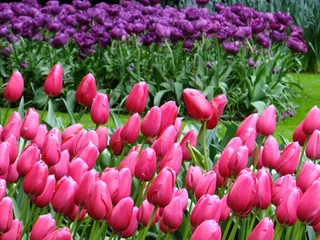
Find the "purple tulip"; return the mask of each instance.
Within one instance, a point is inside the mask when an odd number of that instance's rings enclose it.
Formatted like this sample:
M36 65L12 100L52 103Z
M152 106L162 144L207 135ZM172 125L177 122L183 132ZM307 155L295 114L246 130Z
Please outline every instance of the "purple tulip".
M69 35L64 33L57 33L55 37L53 38L51 42L51 46L54 48L60 48L64 46L68 41L69 39Z
M306 42L305 41L301 35L299 33L293 32L288 38L286 45L290 50L295 51L293 52L303 53L307 52Z
M233 55L236 55L239 51L239 43L237 42L224 42L223 45L224 50L229 53Z
M258 43L266 49L270 47L271 43L271 42L267 36L265 34L261 32L261 33L258 34L256 39Z

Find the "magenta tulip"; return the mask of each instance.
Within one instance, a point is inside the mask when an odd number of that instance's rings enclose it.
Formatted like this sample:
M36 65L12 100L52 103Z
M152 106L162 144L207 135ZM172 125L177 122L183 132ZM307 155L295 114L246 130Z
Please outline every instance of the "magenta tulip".
M77 124L70 125L69 127L65 128L63 132L62 133L62 140L63 140L71 136L77 134L81 129L82 131L83 127L80 123L75 123Z
M91 142L89 144L76 154L75 158L79 158L83 159L88 166L88 170L91 170L94 166L99 155L99 151L97 147Z
M44 191L46 184L48 176L48 168L46 164L42 161L37 161L31 168L27 173L23 181L23 188L25 193L29 195L38 196Z
M146 137L155 137L159 134L160 130L161 118L161 111L159 107L155 106L148 111L142 122L141 126L141 130L142 134Z
M36 144L30 144L24 149L17 161L17 170L19 174L19 175L24 176L30 170L34 163L40 160L40 151L38 148Z
M124 146L124 142L121 137L121 132L123 128L123 126L121 126L111 135L109 145L113 153L113 154L117 156L121 154L122 151Z
M161 133L162 131L171 125L174 125L178 112L178 107L177 107L175 102L173 101L169 101L160 106L161 114L161 122L159 131L161 135Z
M155 151L151 148L147 148L143 150L142 150L141 154L137 163L135 167L134 174L137 179L145 181L150 181L153 177L155 173L156 169L156 156Z
M52 129L45 137L42 149L42 158L45 163L50 166L57 164L60 159L61 153L61 138L60 140L58 135L51 133Z
M163 213L162 218L164 225L170 229L177 229L181 226L183 219L183 203L181 197L174 197L170 202L165 208Z
M99 142L98 147L99 152L102 153L105 149L107 145L109 136L108 135L108 129L106 127L102 126L101 126L96 130L96 134L97 132Z
M96 95L96 81L94 77L90 72L89 74L88 74L82 78L81 82L77 89L75 96L76 101L80 104L87 107L91 106L92 103L94 98Z
M51 233L46 236L43 240L54 240L59 239L68 240L72 240L72 236L70 232L69 228L66 227L58 229Z
M8 143L9 150L10 164L13 164L16 160L18 156L18 143L16 138L12 133L9 138L6 141L7 145Z
M0 200L4 198L6 195L6 180L2 179L0 179Z
M127 238L128 238L132 236L136 231L138 227L138 222L137 218L138 208L136 207L134 207L132 211L131 219L129 224L128 228L118 234L122 237Z
M303 132L302 128L304 121L302 121L296 128L293 133L293 134L292 138L294 142L297 141L298 141L300 146L303 146L305 144L306 138L307 137L305 133Z
M48 235L53 232L54 232L56 226L56 222L55 221L52 217L50 213L47 214L39 216L37 220L34 224L30 233L30 240L41 240Z
M296 178L296 182L297 186L301 189L302 192L305 192L310 185L317 179L320 177L320 168L319 166L314 164L311 160L307 160L303 165L297 177Z
M17 138L15 139L19 139L20 135L20 130L22 125L22 121L19 113L17 112L13 112L10 117L5 127L4 127L2 131L1 136L2 141L6 141L10 136L12 134Z
M54 175L56 180L60 180L63 176L67 176L68 175L68 171L70 158L69 152L66 150L65 150L61 152L61 154L60 159L58 163L50 167L50 169L49 173Z
M286 175L281 177L277 179L274 183L272 187L272 202L276 207L280 202L281 200L290 190L291 189L296 187L296 183L294 179L293 181L292 175L288 174Z
M50 204L51 201L53 196L56 182L54 177L53 175L49 175L47 178L45 187L43 191L40 195L31 197L32 202L38 207L42 208Z
M187 171L187 173L185 179L185 184L188 189L195 191L197 185L200 180L202 179L203 173L201 168L197 166L193 167L194 166L190 166Z
M265 109L259 118L256 126L257 132L263 136L267 136L272 135L276 127L276 109L274 105L270 105Z
M19 240L21 239L22 231L22 224L18 219L14 219L12 222L11 228L6 232L4 234L0 235L0 239L3 240L15 240L13 239Z
M191 240L200 240L198 239L205 240L220 240L221 238L221 229L219 225L216 221L212 220L206 220L199 225L193 233L190 239Z
M125 106L128 112L135 113L142 113L146 106L147 101L148 97L148 87L146 83L145 82L142 82L135 84L128 96L125 103Z
M292 143L291 143L285 147L278 161L278 166L277 164L276 170L279 174L283 176L283 175L290 174L294 173L298 165L300 154L300 144L299 146L298 142L294 142Z
M196 132L193 130L189 130L191 131L188 131L180 142L180 146L182 150L183 155L182 157L184 161L188 161L191 160L191 157L187 148L186 144L188 141L190 145L194 147L196 146L197 136Z
M315 130L310 137L306 145L305 153L308 158L314 160L319 159L320 157L320 146L319 148L320 140L320 132L319 130Z
M302 130L305 135L310 135L316 130L320 130L320 109L316 106L314 106L308 113L303 121L302 126Z
M218 95L210 101L210 103L213 107L214 111L213 110L213 115L207 122L207 126L206 124L207 129L212 129L216 127L218 123L219 119L223 113L225 107L227 102L226 96L224 94L220 94Z
M250 115L241 123L236 132L236 136L238 137L245 131L250 127L252 128L256 128L257 122L259 118L258 114L252 114Z
M6 142L2 142L0 145L0 175L6 174L8 172L10 163L10 159L9 144Z
M201 178L200 179L195 188L195 195L197 199L200 199L202 195L208 194L212 195L215 193L216 187L216 173L213 171L209 171Z
M276 169L280 157L280 153L278 143L276 139L271 135L269 135L264 144L264 149L262 153L262 162L265 167L268 167L272 169Z
M137 213L137 219L140 224L144 226L148 226L147 225L151 217L152 213L154 210L155 206L148 202L148 200L144 200L139 208L139 209ZM152 227L159 219L159 208L156 212L155 217L154 217L152 222L151 225Z
M56 97L61 94L63 83L63 68L58 64L57 64L53 66L53 67L46 78L44 85L44 91L48 96L52 97Z
M24 120L21 127L20 132L21 137L25 139L26 140L31 140L35 138L37 134L39 126L40 121L40 117L39 115L34 108L29 108L24 118Z
M256 176L257 178L257 202L255 203L255 207L261 209L267 209L271 203L272 193L272 178L270 174L265 168L261 168L258 172Z
M79 185L87 171L90 170L88 166L84 160L80 158L74 158L69 165L68 173L68 177L69 176Z
M132 176L134 175L136 166L139 160L139 152L135 151L131 151L133 152L129 152L127 156L122 160L119 166L119 170L123 169L124 168L128 168L130 171Z
M158 165L158 169L161 170L165 167L167 166L172 168L176 173L177 174L179 174L180 169L182 162L182 150L179 143L174 143L168 150L166 154L164 156L160 161Z
M24 81L20 72L19 71L15 71L10 77L6 86L3 93L3 97L8 101L11 102L15 102L19 100L22 95L24 87Z
M273 240L274 232L274 226L272 220L268 217L264 218L256 225L256 226L250 234L248 238L248 240L255 240L259 239L268 240Z
M37 145L40 150L41 151L42 151L42 147L43 145L44 139L48 132L47 128L45 124L40 124L42 125L39 125L37 134L35 138L33 139L32 139L31 143L33 143Z
M108 96L105 94L101 93L97 93L92 102L91 108L90 110L90 114L92 121L96 124L102 124L100 125L106 124L109 118L110 113Z
M0 222L0 233L7 232L11 227L13 219L13 218L12 199L9 197L5 197L0 200L0 217L1 215Z
M139 135L140 129L140 117L138 113L135 113L135 114L129 117L129 118L123 127L120 134L122 140L129 144L134 143L137 139Z
M163 158L165 154L166 154L168 150L174 143L176 135L176 131L173 125L171 125L162 132L158 138L151 146L155 151L158 158Z
M133 211L134 203L131 197L127 197L120 200L113 209L109 223L109 224L114 231L119 232L126 230L129 226L130 224Z

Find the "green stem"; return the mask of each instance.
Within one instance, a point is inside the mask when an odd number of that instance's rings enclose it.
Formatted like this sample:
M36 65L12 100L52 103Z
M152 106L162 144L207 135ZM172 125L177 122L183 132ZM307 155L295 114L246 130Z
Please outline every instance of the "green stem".
M86 232L86 230L88 227L91 221L91 220L92 219L88 218L85 226L82 230L80 238L80 240L82 240Z
M187 227L185 229L183 236L183 240L186 240L188 236L190 233L190 229L191 225L190 220L191 211L194 199L194 194L192 194L191 197L191 199L187 215L187 222L188 220Z
M79 122L80 118L81 120L82 115L85 110L84 106L82 105L81 104L80 109L78 115L76 119L76 122Z
M197 147L199 140L200 142L200 138L204 130L204 125L202 124L199 132L197 138L196 145Z
M19 220L22 222L24 222L27 212L28 209L30 204L30 200L31 200L29 196L27 196L27 197L24 204L23 209L20 216Z
M279 223L277 223L274 233L274 240L280 240L281 238L282 232L285 226Z
M134 200L135 203L136 201L137 194L141 191L141 189L142 181L140 180L138 182L137 188L136 186L132 199Z
M101 226L99 231L97 235L97 239L96 237L97 240L101 239L101 235L103 240L104 238L105 240L105 235L103 235L103 234L107 228L107 225L105 221L103 223L102 221L102 226Z
M5 126L9 111L11 104L11 102L8 102L6 110L3 121L2 126Z
M23 180L23 178L21 175L18 179L17 183L16 183L8 195L8 196L12 198L14 195L17 189Z
M157 236L156 240L160 240L161 239L162 231L159 230Z
M142 182L141 186L138 193L139 193L136 202L136 205L139 206L141 205L141 200L144 194L143 195L143 190L145 186L146 183L144 182Z
M94 234L96 230L97 225L97 221L94 221L93 226L92 226L90 234L89 239L93 239Z
M225 240L227 236L231 225L234 219L234 215L232 215L229 219L226 227L223 234L222 240Z
M165 236L164 240L168 240L171 234L170 233L171 230L169 228L168 231Z
M307 143L310 136L307 136L305 141L304 144L300 157L298 166L296 171L296 175L297 177L299 173L302 165L304 155Z
M206 140L206 125L207 121L204 121L202 125L203 125L203 145L204 159L207 173L209 170L209 160L207 155Z
M140 150L138 156L139 158L143 150L144 146L146 142L146 138L144 138L141 144Z
M251 220L248 231L246 237L247 238L251 232L253 228L256 218L257 214L258 214L258 210L256 208L255 210Z
M81 206L78 210L76 217L72 225L70 231L72 235L73 233L73 238L75 238L76 231L77 227L77 223L81 213L82 209Z
M291 239L298 240L302 239L301 238L301 236L304 232L304 225L299 221L298 220L295 227L296 227L295 235L293 235Z
M115 235L115 232L113 230L109 238L109 240L112 240Z
M254 160L254 166L253 171L257 170L256 169L256 168L259 158L260 153L264 138L262 135L261 138L258 148L258 151Z
M116 167L118 168L121 162L125 151L126 145L125 143L124 146L119 157L117 158Z
M100 124L96 124L95 130L97 130L99 128Z
M155 206L152 213L151 218L150 218L148 223L146 227L143 229L142 230L139 234L138 236L138 240L144 240L146 237L151 225L154 218L156 214L158 207L159 206ZM142 233L142 236L139 238L140 233Z
M57 229L60 228L61 222L62 224L63 217L64 216L58 213L56 213L55 217L56 225Z
M40 121L43 120L44 115L47 109L50 98L49 96L48 96L45 104L41 114Z
M25 225L24 223L24 227L21 235L22 237L26 232L30 232L28 230L32 223L34 212L36 208L36 205L34 204L32 204L32 206L30 214L28 219L26 223Z
M290 239L291 234L293 229L293 226L290 226L286 227L286 230L285 239Z
M236 233L238 228L239 222L240 224L240 220L241 218L239 217L238 216L234 225L231 233L228 239L230 240L234 240L235 238Z

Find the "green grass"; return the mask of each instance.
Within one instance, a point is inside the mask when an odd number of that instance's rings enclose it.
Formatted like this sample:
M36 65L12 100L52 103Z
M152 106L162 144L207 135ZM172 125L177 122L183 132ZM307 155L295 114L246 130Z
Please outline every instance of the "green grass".
M292 141L292 136L293 132L300 122L304 119L306 115L312 107L316 105L320 105L320 74L298 74L293 76L300 81L304 88L301 93L301 97L294 100L300 106L296 110L296 115L293 117L285 119L284 121L278 124L275 132L280 134L284 137L291 141Z

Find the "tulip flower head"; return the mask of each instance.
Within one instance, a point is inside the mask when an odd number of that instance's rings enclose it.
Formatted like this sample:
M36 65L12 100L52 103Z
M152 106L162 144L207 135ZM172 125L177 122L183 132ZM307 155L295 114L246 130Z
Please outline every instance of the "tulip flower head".
M77 102L82 105L87 107L91 106L92 103L94 98L96 95L96 82L94 76L90 73L83 77L83 78L76 92L76 93L75 97Z
M48 96L52 97L56 97L61 94L63 83L63 69L60 64L56 64L50 71L45 81L44 86L44 91Z
M20 72L19 71L15 71L10 77L6 86L4 90L3 95L6 100L10 102L15 102L19 100L22 95L24 87L24 81Z
M142 82L135 84L128 96L125 103L125 106L128 112L135 113L142 113L146 106L147 101L148 97L148 87L146 83L145 82Z

